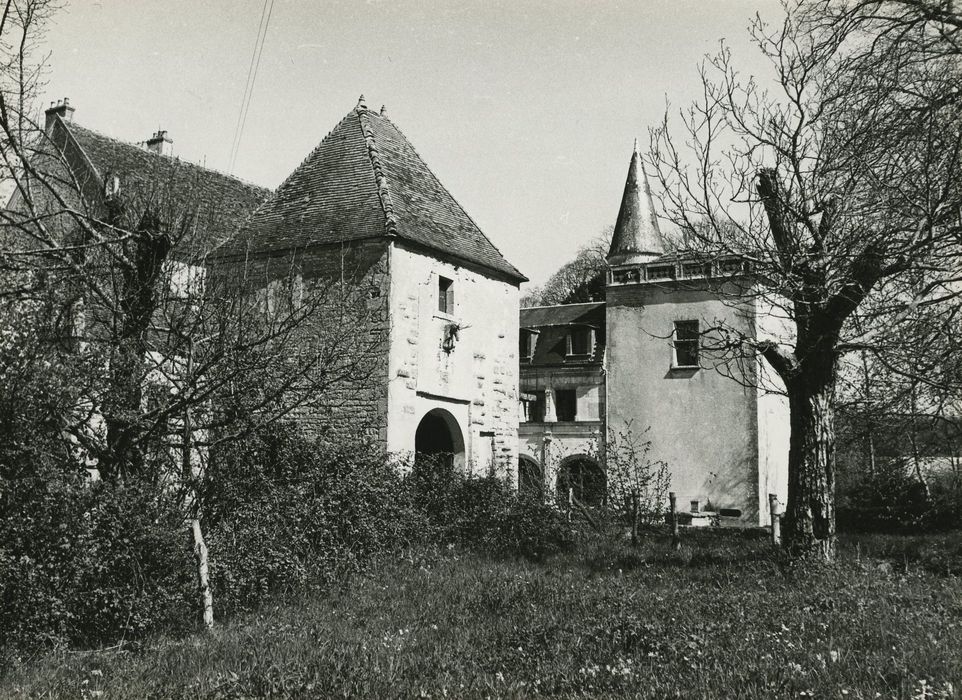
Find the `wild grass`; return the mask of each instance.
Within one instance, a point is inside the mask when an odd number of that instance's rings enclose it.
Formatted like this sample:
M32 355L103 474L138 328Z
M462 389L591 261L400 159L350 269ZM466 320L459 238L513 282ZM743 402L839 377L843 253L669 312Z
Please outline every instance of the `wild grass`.
M91 653L67 653L10 663L0 685L2 697L141 698L326 697L545 697L732 698L781 697L914 698L959 697L962 663L962 533L912 542L861 536L844 541L839 566L809 574L785 571L763 538L725 532L689 534L677 553L661 535L652 535L640 548L596 541L542 563L489 558L456 550L422 551L381 563L370 576L356 577L329 595L283 601L222 625L214 634L156 640L140 647Z

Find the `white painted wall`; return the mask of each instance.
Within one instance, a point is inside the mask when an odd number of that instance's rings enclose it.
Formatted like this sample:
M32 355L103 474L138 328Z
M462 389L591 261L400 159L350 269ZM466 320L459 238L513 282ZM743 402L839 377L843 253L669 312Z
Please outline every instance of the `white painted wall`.
M628 287L609 287L607 314L608 348L608 430L619 432L630 422L633 434L639 436L650 427L647 437L652 443L650 459L666 461L671 475L671 490L677 493L679 509L688 510L690 501L697 500L702 509L708 500L717 508L740 508L743 521L759 523L758 401L757 390L725 376L725 364L702 353L702 368L697 370L673 370L671 337L674 321L698 319L704 328L722 322L747 333L752 331L748 309L707 290L661 287L654 285L632 285ZM754 360L748 370L754 372Z
M413 452L417 426L425 413L436 407L447 409L458 420L466 447L466 467L474 474L488 474L492 462L500 476L514 476L517 468L519 291L517 286L408 248L395 241L390 251L388 403L387 448L390 453ZM438 312L438 275L454 280L454 314ZM459 337L451 353L442 349L445 327L453 322L460 326ZM495 436L482 436L481 432L493 432Z

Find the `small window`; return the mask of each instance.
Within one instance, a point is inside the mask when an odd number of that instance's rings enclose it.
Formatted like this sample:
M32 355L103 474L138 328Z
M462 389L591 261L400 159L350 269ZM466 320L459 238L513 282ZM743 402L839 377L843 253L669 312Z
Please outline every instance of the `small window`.
M451 279L440 276L438 278L438 308L439 312L450 315L454 315L454 299L453 282Z
M567 338L567 347L566 352L567 356L580 356L585 357L591 355L593 342L592 337L592 329L584 327L580 328L572 328L569 332Z
M523 400L524 414L525 422L539 423L544 422L545 410L545 391L534 391L532 392L526 392Z
M674 325L674 337L673 341L674 353L674 367L699 367L699 339L700 335L699 324L698 320L687 320L685 321L676 321Z
M577 412L577 404L576 391L573 389L560 389L555 391L555 404L557 420L560 422L572 422L576 420Z
M531 331L521 329L519 337L519 357L522 362L530 362L533 356L537 339L537 334Z

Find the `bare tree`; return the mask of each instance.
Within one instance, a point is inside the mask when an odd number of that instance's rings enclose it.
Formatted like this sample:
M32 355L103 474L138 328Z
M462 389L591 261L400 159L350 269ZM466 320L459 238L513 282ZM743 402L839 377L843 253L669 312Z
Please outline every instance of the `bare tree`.
M39 49L45 26L57 4L42 0L7 0L0 21L3 60L0 71L0 178L13 192L9 207L0 211L0 296L7 308L33 315L55 363L83 365L60 410L59 426L80 460L96 467L105 480L141 479L159 485L165 497L179 498L196 539L201 579L207 571L197 495L206 455L222 443L285 418L316 409L335 384L363 381L374 367L383 340L373 329L381 328L384 303L378 275L344 257L336 261L337 274L303 273L299 253L273 257L271 263L224 246L267 192L232 180L231 187L211 187L209 170L157 154L146 154L123 172L93 168L66 123L58 115L44 123L36 118L45 60Z
M790 406L789 501L785 515L784 544L795 555L833 559L835 546L834 416L839 358L848 351L878 349L879 325L856 327L852 320L869 297L884 296L891 300L889 325L921 302L955 303L959 247L960 161L962 142L958 104L945 98L947 87L957 80L958 66L953 56L934 56L920 49L936 30L923 22L900 35L883 35L873 27L852 21L825 23L817 11L824 3L789 3L784 20L774 27L757 18L750 30L756 46L770 62L775 77L771 85L740 76L725 48L702 69L703 98L681 115L681 138L666 122L653 133L651 163L663 189L665 210L693 249L705 255L737 254L747 260L762 283L761 290L790 324L794 338L738 337L739 345L764 357L784 384ZM923 285L914 288L907 280L925 270ZM885 42L885 51L868 50L875 43Z
M599 235L590 242L580 247L574 259L566 263L548 278L544 285L527 291L521 302L523 307L556 305L600 301L604 301L607 266L606 259L614 227L609 226Z

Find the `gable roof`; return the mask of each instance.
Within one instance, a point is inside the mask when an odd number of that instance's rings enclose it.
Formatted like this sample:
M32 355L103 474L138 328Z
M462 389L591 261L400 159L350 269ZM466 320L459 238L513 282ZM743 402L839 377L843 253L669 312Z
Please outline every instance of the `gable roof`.
M486 268L519 283L527 279L507 261L430 170L407 139L387 117L369 110L362 104L347 114L279 187L271 198L253 214L246 227L225 252L237 253L278 251L380 237L395 238Z
M153 196L165 198L169 206L189 208L200 217L201 224L194 228L192 237L179 243L179 252L207 253L221 245L231 237L250 213L270 195L269 190L228 175L176 158L153 152L139 146L114 139L57 116L52 124L51 139L70 165L89 202L99 204L104 194L104 186L109 178L117 177L121 191L146 197Z

